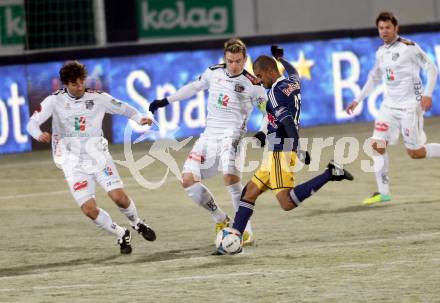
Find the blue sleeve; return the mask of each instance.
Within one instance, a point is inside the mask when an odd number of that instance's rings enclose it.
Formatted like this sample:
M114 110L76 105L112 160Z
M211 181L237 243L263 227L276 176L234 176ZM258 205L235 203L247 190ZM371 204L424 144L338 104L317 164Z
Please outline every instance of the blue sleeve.
M297 77L299 77L298 71L297 71L295 67L291 65L288 61L283 58L280 58L279 60L282 64L284 68L289 76L289 77L293 75Z

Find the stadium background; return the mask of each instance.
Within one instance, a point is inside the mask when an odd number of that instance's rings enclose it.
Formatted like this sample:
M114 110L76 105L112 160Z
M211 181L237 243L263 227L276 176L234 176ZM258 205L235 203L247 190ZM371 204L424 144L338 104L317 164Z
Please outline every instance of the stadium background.
M419 43L438 65L440 58L438 23L440 9L436 1L363 1L262 1L254 0L232 1L158 1L154 0L110 1L7 0L0 3L1 44L0 55L0 154L25 152L43 147L26 135L25 126L31 113L36 110L43 98L60 87L57 71L65 60L80 59L87 65L89 72L89 86L105 91L145 112L149 100L162 97L194 79L208 66L222 61L222 41L231 36L241 36L249 46L249 63L260 54L267 54L270 43L280 43L286 50L286 55L302 72L304 102L302 116L302 126L367 121L374 119L381 97L381 87L370 97L356 117L347 117L342 110L366 80L367 73L374 61L374 52L380 42L372 25L378 10L391 9L399 16L403 35ZM195 97L158 113L156 117L161 125L160 138L174 134L179 138L200 133L205 123L205 94L201 93ZM122 117L106 118L105 133L113 143L123 143L123 130L128 120ZM249 129L255 131L260 120L258 112L254 112ZM434 108L428 115L440 115L440 104L434 101ZM438 99L440 92L436 89L434 99ZM50 127L49 121L43 128Z
M135 1L37 0L0 0L0 206L0 302L165 302L332 302L440 302L440 233L439 229L440 163L439 159L410 160L402 144L389 147L392 201L368 207L360 202L376 188L374 174L365 172L363 164L372 162L368 154L360 152L355 161L344 165L356 178L354 182L331 182L292 213L280 210L272 194L262 195L252 219L258 245L232 257L211 256L214 236L213 223L207 214L192 203L164 162L152 158L150 141L129 146L138 166L151 162L138 173L149 182L166 182L157 190L143 188L132 170L123 165L118 166L124 185L143 217L157 231L158 239L151 244L135 234L132 240L134 251L130 256L121 256L115 241L104 231L97 230L74 203L61 171L53 164L51 153L30 139L23 129L29 116L44 97L59 86L57 71L64 60L80 59L89 66L90 86L103 89L145 110L145 102L194 78L209 65L220 60L224 40L232 36L244 37L252 57L267 52L271 43L283 44L291 61L297 62L304 53L303 85L304 99L303 125L326 124L301 129L302 137L335 141L352 136L365 143L372 130L371 120L380 97L366 102L360 115L352 119L341 117L341 103L349 102L356 87L362 85L373 59L375 47L381 43L372 22L379 10L390 9L399 16L403 34L421 44L438 65L439 8L436 0L307 0L258 0L216 1L215 15L228 11L234 22L215 21L213 31L230 29L230 33L211 32L205 27L188 33L188 23L179 17L173 23L187 26L170 33L163 30L139 34L137 14L144 4ZM313 163L294 176L298 185L311 178L332 159L347 156L334 144L311 147ZM179 105L180 133L198 133L204 117L190 107L203 109L204 93ZM205 181L223 210L233 215L233 209L221 175ZM168 14L183 8L201 5L212 1L158 1L148 1L150 15L165 3L169 4ZM103 190L96 190L97 202L120 224L128 223ZM425 119L425 130L431 142L440 142L439 116ZM193 145L189 144L171 153L181 168ZM113 158L123 164L127 145L112 144L110 148ZM126 122L106 118L106 136L118 141L111 124L118 128ZM245 160L258 162L264 154L260 148L248 148ZM438 84L432 113L438 115ZM168 122L178 115L170 108L166 117ZM160 27L156 14L150 26ZM168 135L174 131L166 128L159 135ZM252 172L243 174L243 180L250 180ZM200 8L191 14L209 11ZM307 61L315 61L308 70ZM192 116L185 120L185 110Z

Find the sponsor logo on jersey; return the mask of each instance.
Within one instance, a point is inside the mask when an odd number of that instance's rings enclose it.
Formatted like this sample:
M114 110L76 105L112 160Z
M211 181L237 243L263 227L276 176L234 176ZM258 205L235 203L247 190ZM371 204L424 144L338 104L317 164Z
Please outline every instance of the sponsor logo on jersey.
M293 91L298 90L300 89L300 85L299 82L295 82L293 83L289 83L286 88L282 89L282 91L286 96L290 96L290 95Z
M217 105L220 107L227 107L228 105L229 99L230 99L228 95L221 93L220 94L217 100Z
M75 120L74 125L75 131L85 131L86 129L86 118L82 116L80 117L75 117Z
M86 109L91 110L92 110L92 109L94 105L94 101L92 100L87 100L86 99L85 104Z
M389 129L389 125L386 123L382 122L378 122L376 123L375 124L375 129L376 131L385 132Z
M78 182L77 182L73 185L73 189L75 192L87 188L88 184L88 181L86 180Z
M239 93L242 93L245 89L246 88L242 85L238 83L236 83L235 86L234 90Z
M107 166L104 170L104 174L107 176L109 176L113 175L112 168L108 166L108 168Z
M386 68L386 77L388 81L394 81L395 79L395 75L392 69L390 68Z
M410 134L410 130L407 128L405 128L404 131L404 135L408 137Z
M268 113L267 116L268 122L273 128L277 128L276 119L271 113Z
M396 53L392 53L392 59L393 61L397 61L400 56L400 55L397 51Z

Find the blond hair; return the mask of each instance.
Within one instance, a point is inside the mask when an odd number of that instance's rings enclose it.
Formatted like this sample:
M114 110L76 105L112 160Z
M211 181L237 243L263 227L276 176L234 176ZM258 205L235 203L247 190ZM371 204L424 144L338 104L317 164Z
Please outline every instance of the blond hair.
M241 53L239 52L243 53L244 57L246 57L246 46L244 43L244 42L237 38L234 38L230 39L224 43L224 54L227 52L234 53L232 54Z

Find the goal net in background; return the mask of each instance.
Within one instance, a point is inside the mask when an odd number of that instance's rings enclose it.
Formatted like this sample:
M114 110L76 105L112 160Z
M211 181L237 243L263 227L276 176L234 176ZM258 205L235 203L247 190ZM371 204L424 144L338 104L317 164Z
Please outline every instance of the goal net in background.
M88 46L97 44L96 25L96 15L94 11L96 3L94 0L24 0L24 4L26 17L26 28L25 49L30 50L45 49L65 47Z

